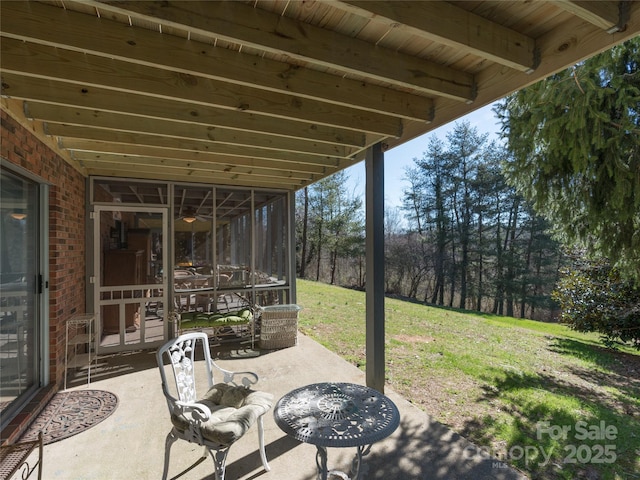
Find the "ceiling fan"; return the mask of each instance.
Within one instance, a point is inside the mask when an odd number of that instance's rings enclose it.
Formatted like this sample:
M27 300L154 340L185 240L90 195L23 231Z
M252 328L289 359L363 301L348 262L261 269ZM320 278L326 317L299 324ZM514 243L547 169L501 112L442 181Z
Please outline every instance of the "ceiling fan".
M186 207L183 215L178 216L178 220L181 220L187 223L192 223L196 221L207 222L211 220L212 216L208 215L202 215L198 214L197 210L191 207Z

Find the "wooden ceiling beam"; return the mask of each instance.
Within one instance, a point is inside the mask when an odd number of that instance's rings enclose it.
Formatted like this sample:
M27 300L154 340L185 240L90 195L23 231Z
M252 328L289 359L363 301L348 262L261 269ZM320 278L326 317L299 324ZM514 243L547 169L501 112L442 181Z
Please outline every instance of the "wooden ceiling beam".
M1 32L4 37L56 47L146 66L170 70L186 75L194 75L221 81L231 82L235 86L242 85L327 102L332 104L392 115L411 120L429 122L433 117L433 100L424 96L412 94L362 82L259 57L141 28L133 28L124 24L44 4L29 2L3 2L0 18Z
M470 102L476 97L476 86L472 75L440 64L380 47L373 48L365 41L252 7L241 2L203 2L199 1L161 2L152 1L140 2L121 1L110 3L90 1L100 11L132 16L154 22L161 22L168 26L252 47L270 53L287 56L358 76L365 74L378 80L425 93Z
M614 33L623 30L629 18L630 1L586 1L564 0L555 0L554 3L563 9L610 33Z
M161 181L184 182L184 183L213 184L219 186L254 188L277 189L296 191L309 184L302 182L292 182L294 183L265 181L255 182L250 177L242 178L235 178L235 176L224 176L217 174L209 175L198 172L197 177L189 174L184 175L166 171L159 171L156 169L130 169L125 166L116 169L110 168L96 168L87 169L89 175L103 177L127 177L146 180Z
M207 183L219 185L227 185L237 187L250 187L296 190L310 183L294 180L289 180L285 178L255 177L247 175L229 174L217 172L191 171L174 171L174 169L161 169L151 166L144 168L138 165L133 165L125 163L117 164L111 164L101 163L95 164L88 160L85 165L88 175L111 177L128 177L142 179L197 183Z
M80 85L107 88L126 93L131 93L260 115L295 121L309 122L332 127L363 131L381 135L399 137L402 130L402 119L387 115L334 105L314 100L262 90L156 68L129 63L38 44L29 43L6 37L0 44L0 51L4 71L75 83ZM67 66L74 65L74 69Z
M138 116L30 101L25 104L26 115L31 118L47 122L49 133L64 127L85 127L97 133L84 133L87 135L95 135L99 132L123 132L132 134L155 135L166 138L189 140L239 147L248 145L257 149L265 149L291 153L347 158L355 151L344 146L302 139L280 138L276 139L268 135L203 125L190 124L163 119L141 122ZM64 130L57 130L60 132L50 134L64 136Z
M355 11L360 15L367 16L372 20L381 21L383 16L390 28L400 28L407 27L411 33L457 49L498 63L523 72L531 72L536 68L539 61L536 54L534 39L467 11L450 3L439 1L398 1L386 2L380 1L343 0L331 3L338 8Z
M534 73L529 75L512 69L506 70L499 65L494 65L486 69L477 76L480 83L483 87L479 92L477 102L479 106L489 105L518 90L526 87L546 77L571 66L597 53L602 52L636 36L640 33L640 2L636 2L632 7L632 14L625 30L617 33L611 34L577 17L572 18L560 29L552 30L537 39L537 44L541 51L541 63ZM428 128L435 129L453 120L468 114L469 110L458 102L444 101L438 106L436 120ZM404 141L424 134L424 129L413 123L405 132ZM398 145L392 139L390 149Z
M196 171L205 174L211 174L215 173L227 175L237 175L276 180L281 178L285 181L301 182L314 181L322 177L318 174L297 172L290 170L278 170L249 167L233 164L216 163L204 161L191 161L187 162L169 157L155 156L134 155L77 150L73 150L73 157L87 168L107 164L115 166L122 165L126 168L136 165L145 168L155 168L159 170L169 169L177 173L193 175Z
M509 57L508 46L482 44L486 39L479 31L476 46L450 46L465 43L465 30L418 32L430 21L417 14L396 27L405 14L397 4L387 17L372 12L390 5L371 5L372 11L359 10L360 0L346 0L350 5L330 1L290 2L275 0L211 2L213 13L250 11L246 18L198 18L197 13L204 2L131 2L141 8L175 8L188 14L167 20L120 9L128 3L44 0L25 2L2 2L0 41L10 40L11 69L5 71L2 95L23 94L0 99L0 104L26 127L34 131L83 174L96 174L242 186L298 189L324 174L317 169L344 168L360 160L366 147L380 141L393 148L555 72L639 34L640 2L597 2L607 7L602 13L577 0L564 10L547 2L449 2L457 9L462 7L491 20L504 22L535 37L535 46L540 52L540 65L530 74L525 73L526 60ZM472 89L476 96L472 106L454 95L438 95L414 88L416 82L408 72L421 76L427 59L475 72L468 85L463 79L459 87ZM347 118L351 110L377 113L402 119L402 137L369 132ZM75 160L72 154L110 154L117 166L92 165L90 172ZM169 160L173 166L141 165L139 171L122 162L123 155ZM175 162L209 162L218 168L235 167L236 174L209 175L209 164L194 172ZM339 105L342 119L328 119L325 111L314 112L307 105ZM441 16L452 5L428 2L409 2L419 13L438 7ZM284 102L303 99L303 113L282 115ZM407 58L405 52L414 52L404 71L376 74L383 69L395 70L400 64L385 60ZM604 29L616 22L614 6L620 6L617 28L626 23L626 29L610 34ZM220 27L235 39L246 38L250 41L231 43L214 32ZM105 74L106 86L95 73L88 77L85 61ZM446 88L452 80L433 70L424 82L439 78ZM54 47L59 50L55 61L66 63L62 67L45 65ZM465 13L456 18L466 19L478 29L490 28ZM499 29L499 42L513 42L507 30ZM255 95L248 103L252 112L242 111L243 99ZM24 98L37 114L32 116L22 106ZM216 88L215 93L199 89L200 82ZM294 166L296 155L312 163ZM274 174L251 176L250 169L266 173L269 168ZM276 92L278 101L269 105L269 92ZM128 86L127 75L144 86ZM196 79L194 90L182 85ZM334 161L328 166L320 165L326 157ZM29 49L33 45L52 47L44 49ZM442 43L428 40L439 35ZM50 128L57 138L46 136ZM24 50L15 40L26 42ZM110 148L98 142L113 142ZM580 6L581 14L570 11ZM169 92L174 85L176 99Z
M152 144L142 136L138 142L117 143L112 140L99 141L101 140L66 137L61 137L59 144L61 148L77 151L123 155L153 157L180 160L184 165L193 162L204 162L269 170L288 170L309 173L328 173L338 170L341 166L341 159L314 157L303 157L297 161L293 157L288 160L277 158L250 156L251 150L244 150L244 155L233 153L188 150L177 148L167 148L156 143Z
M223 110L217 108L134 94L96 87L88 87L60 81L42 79L2 71L3 94L10 97L70 106L135 115L139 116L142 123L151 119L169 119L186 123L223 127L248 132L263 133L288 138L311 139L315 141L362 147L365 141L365 135L351 130L333 128L325 126L281 119L277 121L264 116Z

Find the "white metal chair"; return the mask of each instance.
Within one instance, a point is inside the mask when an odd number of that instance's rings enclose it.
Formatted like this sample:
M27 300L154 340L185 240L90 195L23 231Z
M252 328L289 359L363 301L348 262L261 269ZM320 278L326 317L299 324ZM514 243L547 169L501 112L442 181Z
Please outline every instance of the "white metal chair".
M262 463L266 471L270 470L265 453L263 415L273 406L273 395L250 389L258 380L258 376L252 372L233 372L222 369L211 359L207 335L202 332L190 332L170 341L158 349L156 356L161 375L163 392L166 398L173 426L166 439L163 480L167 478L171 445L179 438L205 447L202 457L191 466L175 477L181 476L206 459L208 451L214 460L216 480L224 480L227 454L231 445L241 438L254 423L258 423L259 447ZM201 370L196 363L196 349L204 360L202 369L206 372L208 380L208 391L198 398L196 391L196 370ZM216 368L223 376L223 383L214 383L213 369ZM169 385L166 371L172 371L175 382L175 388ZM165 357L169 359L169 368L165 367L164 362Z

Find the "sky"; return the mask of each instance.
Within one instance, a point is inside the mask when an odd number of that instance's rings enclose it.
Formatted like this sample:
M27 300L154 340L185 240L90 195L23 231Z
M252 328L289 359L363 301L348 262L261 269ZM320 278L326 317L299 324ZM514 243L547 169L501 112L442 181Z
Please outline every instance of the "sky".
M427 134L385 152L384 162L385 166L385 206L390 207L396 207L401 205L402 192L409 184L403 179L406 168L415 166L414 159L421 158L428 145L429 138L434 135L443 140L453 128L456 122L468 121L472 127L477 128L479 134L488 133L490 139L498 139L499 125L498 120L492 110L493 105L488 105L457 120L438 128ZM349 183L354 195L364 199L365 185L365 162L363 161L345 170L349 178Z

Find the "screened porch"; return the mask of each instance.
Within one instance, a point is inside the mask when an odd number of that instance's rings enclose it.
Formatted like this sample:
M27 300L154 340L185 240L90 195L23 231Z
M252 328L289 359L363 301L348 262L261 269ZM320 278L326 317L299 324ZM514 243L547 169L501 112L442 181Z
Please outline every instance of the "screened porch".
M94 262L88 302L94 302L99 337L98 354L157 346L179 332L182 322L228 317L248 309L253 313L256 307L290 303L292 296L290 208L291 194L276 190L223 187L208 185L91 178L91 195ZM239 322L252 330L249 334L255 336L254 325ZM230 328L229 334L244 333L239 329Z

